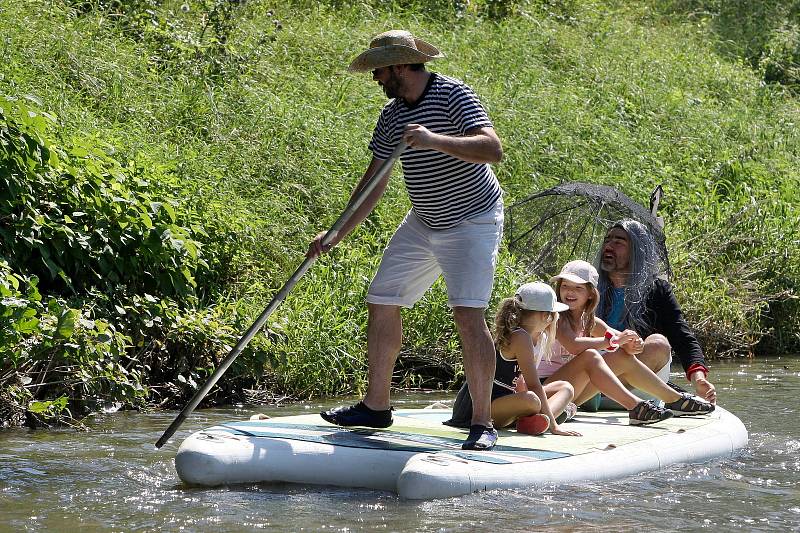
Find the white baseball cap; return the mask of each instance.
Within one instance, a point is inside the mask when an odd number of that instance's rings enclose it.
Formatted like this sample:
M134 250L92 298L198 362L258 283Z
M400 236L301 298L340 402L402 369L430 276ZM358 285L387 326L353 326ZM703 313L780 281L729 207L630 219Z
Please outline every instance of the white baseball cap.
M586 261L580 260L576 260L566 263L559 274L549 280L554 283L557 279L565 279L572 282L582 284L588 283L595 287L598 285L599 275L595 267Z
M554 291L548 284L541 282L531 282L523 285L516 291L515 298L520 302L521 308L532 311L559 312L565 311L570 308L565 304L558 302Z

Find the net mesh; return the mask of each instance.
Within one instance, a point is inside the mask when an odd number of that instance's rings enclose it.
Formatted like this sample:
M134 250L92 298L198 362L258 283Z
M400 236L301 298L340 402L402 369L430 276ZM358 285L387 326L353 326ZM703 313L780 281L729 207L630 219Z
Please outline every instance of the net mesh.
M647 226L654 241L658 264L649 266L660 277L667 278L671 275L664 234L659 221L650 211L613 187L579 182L568 182L537 193L510 206L507 210L507 231L510 249L527 267L530 273L546 279L557 273L564 264L570 260L581 259L597 265L597 255L608 228L619 220L627 218L635 220ZM651 209L655 212L660 196L660 186L651 197Z

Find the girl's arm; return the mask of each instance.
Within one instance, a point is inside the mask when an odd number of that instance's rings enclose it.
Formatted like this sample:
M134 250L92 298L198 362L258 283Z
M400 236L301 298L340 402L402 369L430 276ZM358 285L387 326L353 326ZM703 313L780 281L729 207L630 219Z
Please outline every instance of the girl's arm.
M601 336L605 335L606 331L610 331L615 334L619 334L620 332L609 326L602 319L595 317L591 332L593 337Z
M635 355L642 352L643 346L643 342L640 336L635 331L627 329L621 332L609 326L601 319L595 317L595 322L592 329L592 336L606 335L606 332L609 332L615 336L614 342L619 346L619 348L630 355Z
M604 336L604 331L595 337L595 329L593 326L591 337L578 336L576 332L571 328L566 320L563 321L559 320L557 328L556 338L559 342L569 353L577 355L588 349L602 350L608 348L610 342Z
M550 432L554 434L566 434L571 435L575 432L566 433L561 431L552 412L548 402L547 396L541 383L537 372L536 365L533 342L529 334L523 330L516 330L512 335L509 344L509 350L516 358L528 390L534 393L539 398L541 405L540 413L546 415L550 420Z

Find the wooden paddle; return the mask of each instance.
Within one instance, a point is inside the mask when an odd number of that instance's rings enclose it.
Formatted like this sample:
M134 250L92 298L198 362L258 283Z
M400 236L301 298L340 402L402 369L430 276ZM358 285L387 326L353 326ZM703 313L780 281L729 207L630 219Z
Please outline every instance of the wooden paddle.
M186 419L202 400L261 328L271 314L286 297L293 287L312 265L318 257L306 257L302 264L298 267L249 329L244 334L208 380L195 394L155 444L156 448L161 448ZM395 162L400 156L407 146L405 142L401 140L388 159L383 162L372 177L361 190L357 191L344 211L327 232L322 241L323 248L330 244L343 226L353 215L364 202L387 172L390 172Z

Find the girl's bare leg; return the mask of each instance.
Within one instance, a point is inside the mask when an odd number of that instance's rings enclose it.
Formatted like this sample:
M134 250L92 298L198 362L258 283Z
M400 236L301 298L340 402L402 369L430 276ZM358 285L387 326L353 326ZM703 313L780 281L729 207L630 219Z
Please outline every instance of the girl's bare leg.
M636 357L620 351L614 353L606 354L604 358L609 367L619 379L668 403L678 400L680 396L677 392L663 382L658 376Z
M596 350L587 350L576 356L557 371L547 380L547 384L557 380L569 381L573 386L575 391L575 403L579 405L594 396L598 390L602 392L629 410L633 409L641 400L632 394L622 384Z
M574 392L572 385L566 381L553 381L555 382L550 382L543 386L545 392L548 398L548 403L552 412L556 417L563 412L569 402L573 400Z
M541 409L541 403L538 397L531 391L510 394L493 400L491 404L491 413L493 421L495 427L505 427L510 425L519 417L531 415L538 413Z

